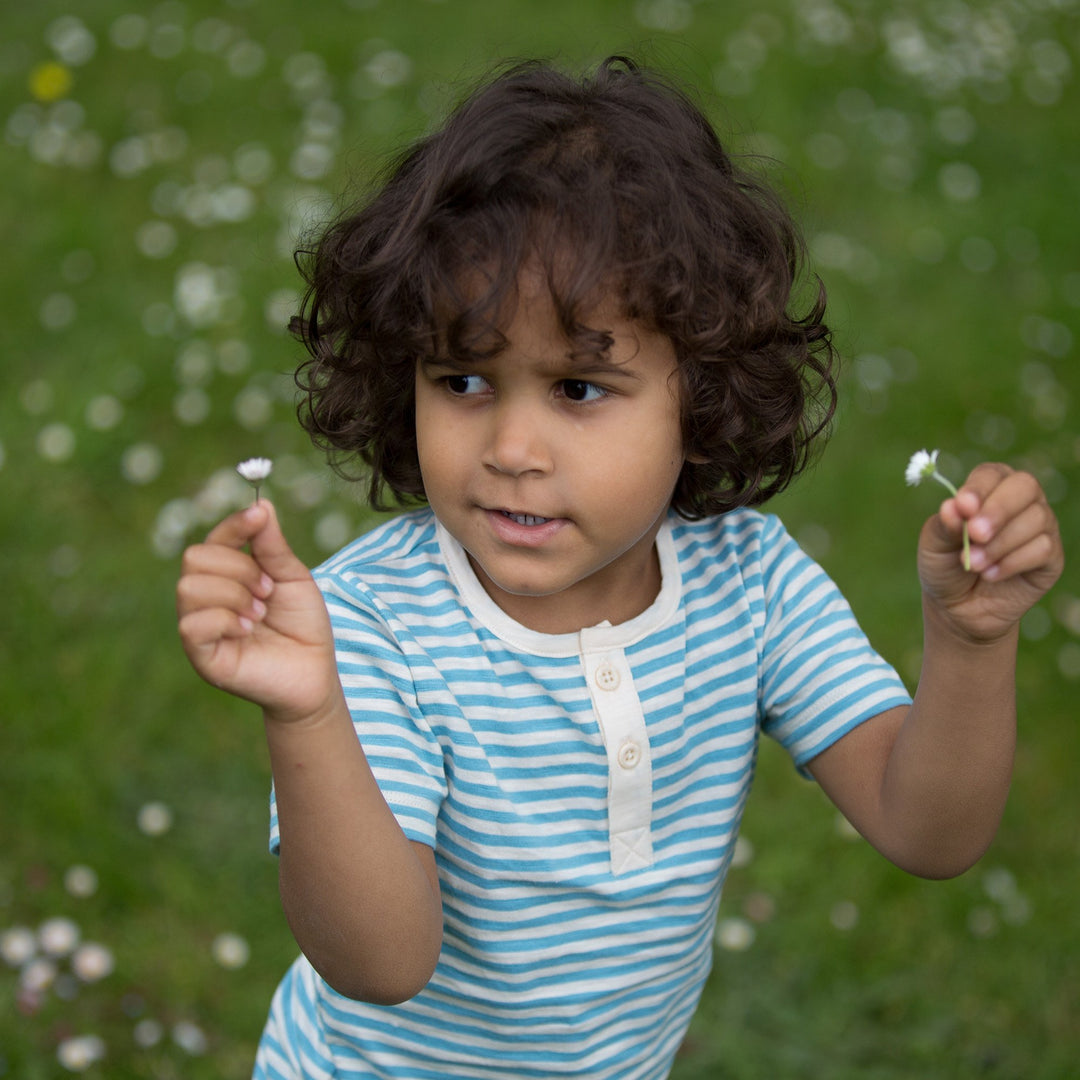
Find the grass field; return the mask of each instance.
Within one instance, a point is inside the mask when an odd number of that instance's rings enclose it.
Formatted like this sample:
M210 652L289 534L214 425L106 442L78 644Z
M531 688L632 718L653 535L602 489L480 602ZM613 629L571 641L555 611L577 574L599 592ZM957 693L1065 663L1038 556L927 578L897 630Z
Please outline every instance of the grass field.
M33 1080L69 1075L197 1080L246 1077L273 987L295 952L277 902L275 865L266 851L269 774L257 715L197 681L176 643L172 593L181 548L249 494L231 467L256 453L276 459L271 489L296 548L312 565L374 520L310 447L294 419L291 373L299 353L282 328L299 292L291 255L299 231L324 218L400 141L421 134L478 74L503 57L541 55L580 65L623 50L660 64L698 88L734 149L768 158L761 165L794 202L829 294L845 365L843 407L823 461L772 506L842 586L874 641L908 678L917 671L920 638L913 542L938 493L903 486L903 467L914 449L939 446L954 478L983 457L1006 459L1041 476L1070 540L1080 534L1080 137L1080 5L1074 0L337 0L317 5L271 0L38 3L0 13L0 214L5 238L0 290L4 347L0 426L0 1076ZM1052 595L1026 619L1020 671L1021 745L1007 818L983 864L951 883L921 882L896 871L844 829L822 796L767 746L722 908L714 971L675 1078L1068 1078L1080 1071L1080 807L1074 775L1080 752L1080 578L1074 565Z

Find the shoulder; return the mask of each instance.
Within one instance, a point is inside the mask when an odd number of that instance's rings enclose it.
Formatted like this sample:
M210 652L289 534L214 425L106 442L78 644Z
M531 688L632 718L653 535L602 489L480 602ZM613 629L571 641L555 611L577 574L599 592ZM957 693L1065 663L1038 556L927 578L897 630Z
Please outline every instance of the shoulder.
M439 548L434 515L425 508L390 519L355 540L315 569L313 575L333 613L341 602L350 608L370 610L381 621L388 619L392 611L402 616L410 612L429 617L441 608L454 605L452 584Z
M778 517L755 510L743 508L713 517L692 521L672 516L672 535L680 563L685 568L701 568L703 563L724 565L728 570L754 573L762 564L773 560L777 554L798 549Z
M730 611L740 604L748 611L751 622L761 631L778 617L807 602L830 603L837 599L837 590L822 568L804 553L777 516L750 509L740 509L715 517L694 521L674 520L673 533L688 610Z
M428 563L439 555L434 516L427 508L391 518L358 537L312 571L317 580L353 574L377 573L381 570L403 569L414 563Z

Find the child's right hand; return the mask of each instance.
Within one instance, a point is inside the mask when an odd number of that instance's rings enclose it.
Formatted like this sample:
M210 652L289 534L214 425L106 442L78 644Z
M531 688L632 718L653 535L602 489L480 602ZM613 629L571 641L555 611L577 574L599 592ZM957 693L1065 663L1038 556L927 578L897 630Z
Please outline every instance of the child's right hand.
M273 506L263 498L252 506L225 519L211 531L205 542L185 550L177 593L179 631L185 652L197 672L209 683L262 706L268 720L297 721L321 716L341 702L341 689L336 668L332 630L323 598L307 567L291 551L281 531Z

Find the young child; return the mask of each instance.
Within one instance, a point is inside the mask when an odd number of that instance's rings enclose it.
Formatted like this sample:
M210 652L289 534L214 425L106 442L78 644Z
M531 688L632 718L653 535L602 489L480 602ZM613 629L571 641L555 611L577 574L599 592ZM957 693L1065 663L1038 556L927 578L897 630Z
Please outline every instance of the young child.
M228 518L186 553L178 593L181 640L203 678L262 707L274 779L272 830L285 913L303 953L278 988L255 1066L258 1078L662 1078L668 1073L710 970L714 922L763 731L777 739L875 847L910 872L936 878L965 871L990 843L1004 806L1014 746L1014 666L1019 618L1058 577L1064 560L1054 517L1035 479L1000 464L981 465L924 526L918 546L926 656L915 702L866 640L837 589L773 519L753 509L801 471L835 404L823 293L797 309L798 235L776 199L733 165L698 108L663 80L615 57L579 80L537 63L510 68L471 95L438 131L409 150L368 202L328 231L314 255L301 335L311 355L301 370L306 425L320 443L367 466L370 501L421 504L350 544L312 575L290 551L267 500ZM972 538L970 573L960 563L963 524Z

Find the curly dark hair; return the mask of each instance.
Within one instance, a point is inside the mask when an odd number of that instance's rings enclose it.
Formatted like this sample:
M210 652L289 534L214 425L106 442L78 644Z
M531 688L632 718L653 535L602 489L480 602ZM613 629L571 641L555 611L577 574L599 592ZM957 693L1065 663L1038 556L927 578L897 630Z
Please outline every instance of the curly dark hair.
M606 351L611 333L585 321L602 300L617 299L625 316L669 337L678 359L685 463L673 495L672 507L686 518L697 518L763 502L786 486L808 463L812 443L825 431L835 409L834 352L824 318L825 292L820 282L805 314L791 312L804 248L798 231L778 197L755 177L736 167L698 106L678 86L622 57L612 57L579 79L538 61L517 64L499 72L468 96L441 128L402 153L372 196L325 232L315 248L297 254L309 286L302 310L290 326L311 354L297 372L301 422L343 475L356 456L366 465L370 504L384 509L386 489L401 506L425 496L415 443L414 384L417 359L447 352L457 357L490 356L506 343L498 328L526 260L541 267L573 355Z

